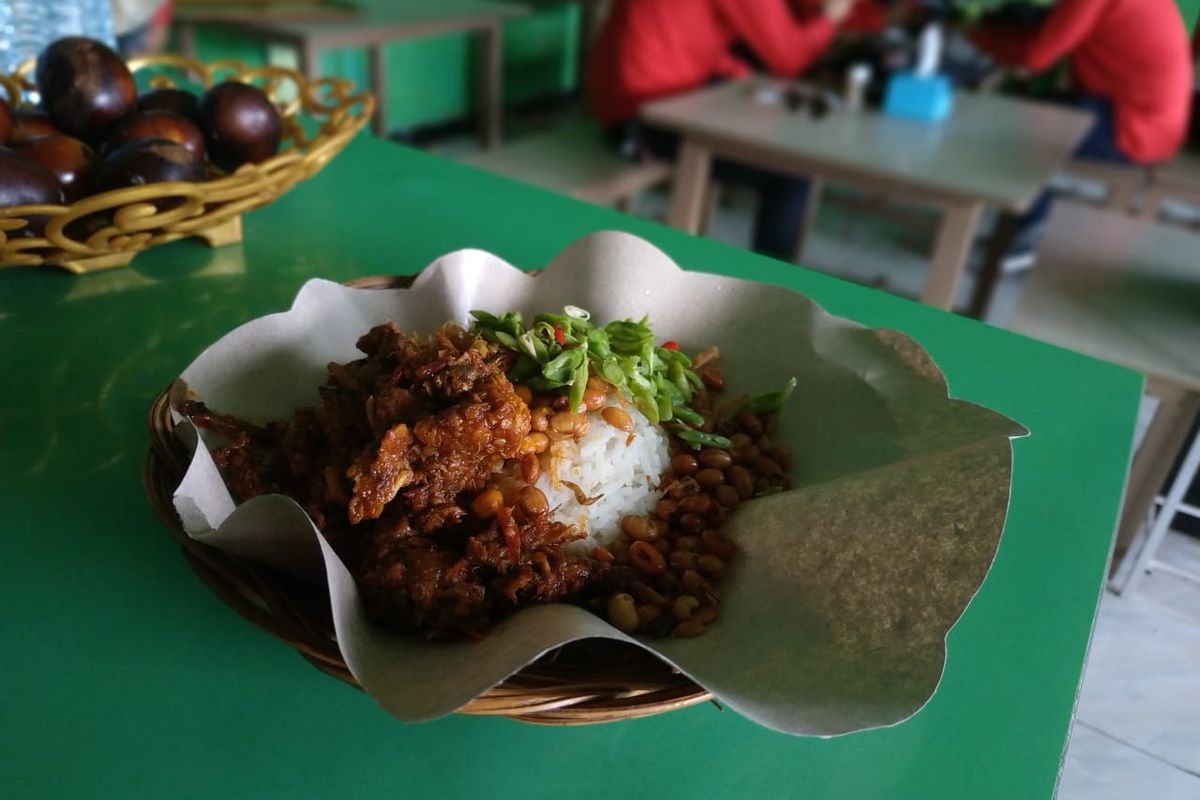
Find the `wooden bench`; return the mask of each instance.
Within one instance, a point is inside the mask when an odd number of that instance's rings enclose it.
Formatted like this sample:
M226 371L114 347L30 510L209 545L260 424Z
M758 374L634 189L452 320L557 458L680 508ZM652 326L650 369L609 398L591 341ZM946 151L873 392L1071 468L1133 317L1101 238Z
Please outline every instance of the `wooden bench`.
M1160 224L1063 200L1055 205L1037 263L1024 286L1010 328L1026 335L1135 369L1147 376L1146 392L1159 400L1158 408L1133 459L1115 546L1118 555L1124 554L1140 530L1200 408L1200 240L1200 236L1185 229Z
M1069 178L1076 178L1101 187L1103 195L1095 205L1107 209L1135 215L1150 220L1173 221L1163 214L1163 201L1176 201L1200 208L1200 157L1184 154L1165 164L1144 168L1139 168L1075 158L1063 168L1062 173ZM1086 199L1068 192L1068 196L1087 201ZM1200 226L1198 222L1192 221L1192 226Z
M1140 214L1143 218L1169 220L1163 213L1163 202L1168 201L1181 202L1200 210L1200 156L1190 155L1182 155L1169 163L1152 169L1145 201L1142 206ZM1200 222L1193 219L1190 224L1194 227L1200 227Z
M552 131L521 138L494 149L470 154L460 160L480 169L557 192L598 205L613 206L627 212L637 195L644 190L667 181L671 174L671 165L663 162L632 163L616 155L604 140L603 132L592 122L572 121Z

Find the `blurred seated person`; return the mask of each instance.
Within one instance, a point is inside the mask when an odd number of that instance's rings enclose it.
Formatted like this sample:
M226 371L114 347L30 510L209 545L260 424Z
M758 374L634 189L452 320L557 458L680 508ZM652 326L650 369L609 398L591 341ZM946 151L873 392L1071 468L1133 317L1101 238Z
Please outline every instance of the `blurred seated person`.
M1093 112L1096 121L1075 152L1081 158L1142 167L1171 159L1186 138L1193 78L1188 36L1175 0L1060 0L1035 25L984 21L969 34L972 41L1000 63L1039 73L1068 58L1074 91L1056 100ZM1051 206L1050 192L1045 192L1019 221L1017 233L1004 265L1007 272L1032 266L1036 246Z
M745 47L770 74L792 78L814 62L831 42L838 25L846 18L857 0L826 0L816 3L782 0L615 0L592 50L585 80L591 109L598 121L608 127L611 140L627 158L674 158L678 136L637 122L642 104L720 81L749 75L752 69L734 53L735 47ZM751 186L761 193L752 244L756 251L790 261L802 221L808 182L801 179L718 159L713 166L713 177L718 181Z

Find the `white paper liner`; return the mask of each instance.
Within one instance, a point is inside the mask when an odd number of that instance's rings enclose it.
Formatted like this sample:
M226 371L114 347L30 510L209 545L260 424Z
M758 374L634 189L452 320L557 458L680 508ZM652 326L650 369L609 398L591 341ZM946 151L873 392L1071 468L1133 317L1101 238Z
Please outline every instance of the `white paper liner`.
M727 705L757 723L790 734L826 736L897 723L915 713L932 695L943 671L946 635L982 582L996 552L1007 506L1011 463L1010 437L1026 433L1018 424L981 407L948 398L944 378L921 348L901 333L869 329L826 313L805 297L782 288L683 271L654 246L628 234L604 231L577 241L534 277L478 249L453 252L428 265L409 290L365 290L313 279L300 290L291 310L247 322L208 348L181 376L193 393L215 410L260 422L290 417L296 407L314 404L329 362L357 359L356 339L374 325L394 319L403 329L430 332L449 319L467 323L470 309L534 313L571 304L588 308L596 321L649 315L657 335L693 352L716 343L731 393L775 390L794 374L800 384L784 410L777 440L793 447L795 490L748 503L731 515L724 529L740 546L722 585L721 619L697 639L632 639L583 609L567 605L532 607L502 622L480 642L433 644L381 630L366 621L353 579L294 500L268 495L236 507L205 448L197 448L174 502L190 536L239 556L328 582L339 648L356 680L390 713L409 722L450 714L555 646L586 637L604 637L633 642L677 667Z

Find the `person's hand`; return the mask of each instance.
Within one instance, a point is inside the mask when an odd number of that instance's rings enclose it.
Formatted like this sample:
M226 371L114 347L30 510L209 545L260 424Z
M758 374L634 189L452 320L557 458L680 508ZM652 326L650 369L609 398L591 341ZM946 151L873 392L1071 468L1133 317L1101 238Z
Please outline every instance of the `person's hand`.
M826 16L833 22L837 24L841 23L849 14L856 1L857 0L823 0L822 12Z

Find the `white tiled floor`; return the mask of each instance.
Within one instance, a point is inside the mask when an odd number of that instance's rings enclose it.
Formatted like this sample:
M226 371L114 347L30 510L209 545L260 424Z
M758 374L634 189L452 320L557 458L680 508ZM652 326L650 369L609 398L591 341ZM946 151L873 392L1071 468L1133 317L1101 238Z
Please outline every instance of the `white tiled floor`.
M1118 596L1107 592L1102 600L1060 786L1059 800L1112 800L1134 798L1149 800L1197 800L1200 796L1200 585L1166 573L1152 573L1141 582L1133 595ZM1158 556L1171 564L1194 572L1200 562L1200 541L1171 532Z

